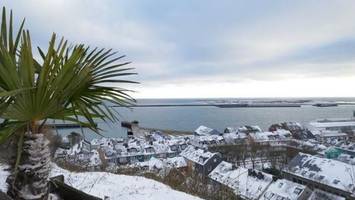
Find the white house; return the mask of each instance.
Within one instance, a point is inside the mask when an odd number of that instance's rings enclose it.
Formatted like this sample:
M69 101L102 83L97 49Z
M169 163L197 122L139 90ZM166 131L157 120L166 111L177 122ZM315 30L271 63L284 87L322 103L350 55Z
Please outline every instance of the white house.
M279 199L288 200L307 200L310 196L312 192L310 189L303 185L289 181L285 179L280 179L269 185L269 186L265 192L262 195L259 200L281 200Z
M268 174L264 173L260 171L248 169L241 167L236 167L231 163L223 161L207 176L216 183L221 184L230 188L234 191L234 193L244 199L257 199L261 197L261 196L272 182L272 176Z

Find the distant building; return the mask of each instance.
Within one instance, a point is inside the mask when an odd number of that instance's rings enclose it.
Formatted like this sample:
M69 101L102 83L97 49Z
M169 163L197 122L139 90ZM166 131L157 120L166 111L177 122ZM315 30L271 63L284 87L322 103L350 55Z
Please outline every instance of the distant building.
M238 131L238 129L233 127L227 127L224 129L224 133L237 133Z
M260 132L263 130L258 126L251 126L245 125L247 126L242 126L237 129L238 131L239 132L246 133L246 134L258 132Z
M354 139L355 137L355 118L333 118L329 119L321 119L313 121L309 123L308 127L312 134L321 142L333 143L335 143L331 141L345 141L349 139Z
M187 163L189 169L197 172L204 175L208 175L222 160L221 156L219 153L215 153L209 152L206 150L196 147L192 146L188 146L187 148L180 153L180 155L186 159Z
M343 153L348 154L354 157L355 157L355 143L353 142L343 142L345 143L341 143L337 145L336 146L335 148L339 150Z
M289 163L287 167L283 171L284 177L290 180L301 184L306 185L312 189L318 189L351 199L354 199L355 187L354 183L355 171L354 166L335 160L309 155L309 154L300 153L292 159Z
M318 131L313 131L313 133L316 139L317 140L322 143L331 143L333 141L345 141L349 139L348 134L338 131L324 130L320 130Z
M67 136L70 146L74 146L74 145L79 143L84 139L82 135L76 132L72 132Z
M355 130L355 118L331 118L329 119L321 119L310 122L309 125L310 130L314 130L315 129L320 130L324 130L341 131L345 129Z
M309 139L314 139L314 137L312 133L303 127L300 123L296 122L284 122L280 124L274 124L269 127L269 131L273 132L279 129L284 129L289 131L292 133L292 137L296 139L304 140Z
M202 126L200 126L194 131L194 135L201 136L216 135L222 134L221 133L214 129L201 125Z

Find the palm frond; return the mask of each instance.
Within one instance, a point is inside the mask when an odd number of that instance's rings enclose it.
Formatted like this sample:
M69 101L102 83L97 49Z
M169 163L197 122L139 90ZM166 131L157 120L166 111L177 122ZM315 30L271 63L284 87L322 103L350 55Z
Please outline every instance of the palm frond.
M43 60L39 62L33 58L31 39L29 31L23 31L23 21L15 37L13 34L12 17L12 12L10 15L10 22L7 26L6 14L3 10L0 39L0 117L14 121L31 123L50 118L55 119L71 120L97 131L95 120L97 118L106 121L116 121L118 119L114 112L106 104L108 103L123 106L130 106L136 101L128 94L130 90L124 89L117 84L138 83L127 78L127 77L138 74L131 71L135 68L125 67L131 62L119 62L126 56L119 56L110 49L105 49L91 48L82 44L70 46L66 40L62 39L57 42L57 38L54 33L49 42L48 48L45 52L39 48L38 49L40 55Z

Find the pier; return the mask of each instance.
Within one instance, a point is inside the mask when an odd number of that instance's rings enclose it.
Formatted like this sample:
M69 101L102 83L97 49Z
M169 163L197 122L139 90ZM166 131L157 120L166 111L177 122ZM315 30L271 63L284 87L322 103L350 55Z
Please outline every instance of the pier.
M165 135L183 136L184 135L192 135L193 133L194 132L187 131L183 131L166 129L154 128L140 127L138 122L136 121L130 122L124 121L120 123L122 127L127 128L128 132L131 132L132 135L137 136L144 136L151 132L156 131L160 132Z
M210 107L229 108L256 108L261 107L259 108L270 107L301 107L302 104L279 103L229 103L225 104L227 103L216 104L218 103L212 104L205 104L197 103L195 104L140 104L129 106L132 107ZM114 107L123 107L121 106L111 106Z
M53 124L48 124L46 125L52 128L62 129L66 129L79 128L82 126L78 124L66 123L53 123L55 124L51 123ZM97 127L97 124L96 125Z

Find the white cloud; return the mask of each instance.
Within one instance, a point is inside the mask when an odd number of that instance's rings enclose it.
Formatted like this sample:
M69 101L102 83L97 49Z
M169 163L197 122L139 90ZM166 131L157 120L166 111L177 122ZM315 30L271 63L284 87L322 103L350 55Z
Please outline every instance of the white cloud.
M355 2L347 1L328 1L327 3L323 1L297 1L286 7L276 11L272 14L268 13L264 16L260 16L256 21L251 21L237 26L233 29L227 35L225 40L227 44L230 44L231 52L236 52L234 60L238 60L242 64L250 63L262 60L273 59L284 56L295 51L300 50L306 47L314 47L336 41L345 38L353 38L355 34L355 25L351 19L355 18ZM232 55L228 54L229 58L233 55ZM248 22L248 18L244 20ZM239 55L241 51L243 54Z
M27 25L34 36L36 44L45 45L53 31L71 41L80 42L101 47L111 48L129 56L125 59L133 62L131 67L136 67L139 74L135 79L143 83L139 86L130 86L139 91L136 97L208 97L271 96L354 96L344 89L344 87L354 83L355 65L351 60L340 63L319 63L305 62L295 63L288 60L279 60L304 49L320 46L344 39L355 39L355 25L352 21L355 16L355 2L349 1L289 1L278 4L272 2L266 7L259 8L255 2L244 6L244 1L234 2L236 7L224 13L210 13L214 8L206 9L208 4L181 7L166 18L152 17L159 12L164 13L170 10L159 10L159 2L155 2L155 11L144 10L146 15L136 14L140 11L136 6L142 1L121 1L83 0L55 0L51 1L35 0L8 0L3 3L13 9L16 17L27 17ZM243 12L234 21L228 18ZM164 9L172 9L165 5Z

